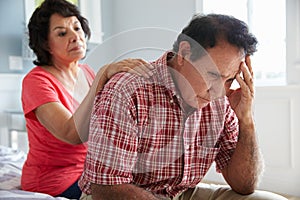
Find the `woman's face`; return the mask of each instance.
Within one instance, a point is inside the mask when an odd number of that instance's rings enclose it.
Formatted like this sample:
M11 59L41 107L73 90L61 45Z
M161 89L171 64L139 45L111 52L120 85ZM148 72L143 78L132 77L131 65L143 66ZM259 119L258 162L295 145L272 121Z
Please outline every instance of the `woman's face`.
M53 14L50 19L49 31L48 38L48 42L49 52L52 56L53 63L59 62L67 64L72 62L76 62L84 57L86 53L86 43L85 34L82 28L79 20L75 16L67 17L63 17L58 14Z

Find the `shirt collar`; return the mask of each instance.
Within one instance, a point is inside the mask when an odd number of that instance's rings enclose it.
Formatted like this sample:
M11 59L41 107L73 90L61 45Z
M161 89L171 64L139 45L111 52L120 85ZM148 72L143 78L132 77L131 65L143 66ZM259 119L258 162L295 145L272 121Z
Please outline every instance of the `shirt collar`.
M160 58L153 62L151 64L155 66L157 75L157 77L159 80L159 82L163 84L171 93L170 95L179 97L180 96L177 91L176 88L174 81L169 70L170 66L167 65L168 60L172 55L173 54L174 56L174 53L170 51L165 52Z

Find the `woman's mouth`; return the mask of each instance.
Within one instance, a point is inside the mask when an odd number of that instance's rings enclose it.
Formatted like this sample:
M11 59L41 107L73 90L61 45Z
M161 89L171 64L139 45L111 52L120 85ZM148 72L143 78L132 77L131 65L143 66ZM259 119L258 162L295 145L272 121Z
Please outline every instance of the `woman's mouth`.
M71 47L70 51L76 51L82 49L82 46L76 46L72 48Z

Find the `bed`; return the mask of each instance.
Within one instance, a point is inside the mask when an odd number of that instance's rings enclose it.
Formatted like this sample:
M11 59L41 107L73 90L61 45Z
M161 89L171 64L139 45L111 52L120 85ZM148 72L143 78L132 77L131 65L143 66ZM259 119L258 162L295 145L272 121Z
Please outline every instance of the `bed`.
M20 187L21 170L24 162L26 158L26 154L22 151L18 150L14 150L11 148L0 145L0 200L26 200L30 199L35 200L67 200L66 198L60 197L54 197L47 194L33 192L29 192L21 190ZM298 197L288 197L289 200L300 200ZM211 182L207 182L207 184L211 184Z
M23 164L26 158L26 154L22 151L3 146L0 145L0 200L24 200L28 199L39 200L49 199L60 200L66 200L66 198L58 197L54 197L47 194L32 192L24 191L20 189L20 185L21 171Z

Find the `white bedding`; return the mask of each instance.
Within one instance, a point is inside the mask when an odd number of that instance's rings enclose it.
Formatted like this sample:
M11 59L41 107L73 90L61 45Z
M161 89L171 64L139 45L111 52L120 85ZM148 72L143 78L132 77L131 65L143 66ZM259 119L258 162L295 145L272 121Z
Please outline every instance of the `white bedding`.
M49 195L41 193L31 192L29 192L21 190L0 190L0 199L3 200L26 200L30 199L39 200L66 200L66 198L60 197L53 197Z
M24 152L16 150L0 145L0 200L24 200L29 199L40 200L49 199L62 200L66 200L66 198L58 197L53 197L49 195L41 193L31 192L24 191L20 189L20 185L21 171L23 165L26 158L26 154Z

